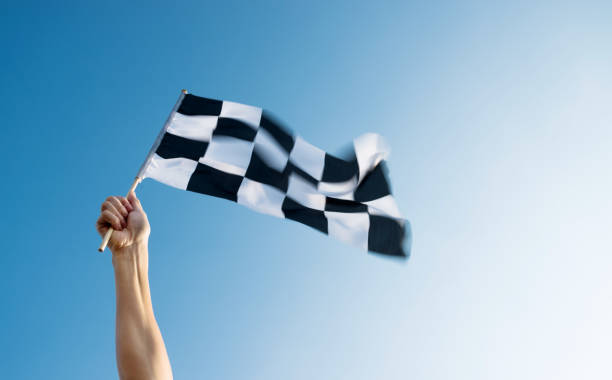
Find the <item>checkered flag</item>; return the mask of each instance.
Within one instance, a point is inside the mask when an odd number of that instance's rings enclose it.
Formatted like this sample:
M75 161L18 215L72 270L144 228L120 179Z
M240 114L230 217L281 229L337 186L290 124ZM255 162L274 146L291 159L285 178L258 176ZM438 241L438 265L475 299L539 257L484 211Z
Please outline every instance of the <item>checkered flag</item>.
M329 154L287 131L265 111L260 108L228 101L215 100L187 94L182 94L139 173L140 178L148 177L177 188L231 200L259 212L299 222L345 242L369 251L395 256L408 257L410 242L410 225L401 215L391 194L384 163L388 150L380 136L367 133L354 140L351 154L343 159Z

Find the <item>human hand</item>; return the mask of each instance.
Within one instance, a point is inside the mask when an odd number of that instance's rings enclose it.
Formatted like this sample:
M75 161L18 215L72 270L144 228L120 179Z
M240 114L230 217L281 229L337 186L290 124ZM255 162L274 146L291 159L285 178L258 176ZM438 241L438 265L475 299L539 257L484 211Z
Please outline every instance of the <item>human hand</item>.
M112 196L108 197L101 207L101 214L96 223L96 227L102 238L111 226L114 230L108 244L114 256L123 249L143 243L147 243L150 232L150 227L147 216L134 192L130 192L127 198L119 196Z

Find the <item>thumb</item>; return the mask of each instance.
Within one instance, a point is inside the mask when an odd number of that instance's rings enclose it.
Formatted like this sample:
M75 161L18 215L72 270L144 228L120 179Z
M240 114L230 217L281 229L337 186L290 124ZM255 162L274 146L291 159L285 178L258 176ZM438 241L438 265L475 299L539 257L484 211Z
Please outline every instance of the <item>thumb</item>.
M138 210L143 211L143 208L141 204L134 191L133 191L128 194L128 200L133 207Z

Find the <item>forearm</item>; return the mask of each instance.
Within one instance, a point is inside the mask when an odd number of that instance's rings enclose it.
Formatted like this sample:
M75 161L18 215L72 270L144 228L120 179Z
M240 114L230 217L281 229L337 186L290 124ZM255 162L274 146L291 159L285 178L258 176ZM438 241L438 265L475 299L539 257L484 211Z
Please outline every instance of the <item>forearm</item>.
M129 246L125 251L113 253L113 264L115 275L117 308L116 321L116 342L117 360L120 379L171 379L172 375L168 358L163 339L154 316L150 294L148 278L148 254L146 244Z

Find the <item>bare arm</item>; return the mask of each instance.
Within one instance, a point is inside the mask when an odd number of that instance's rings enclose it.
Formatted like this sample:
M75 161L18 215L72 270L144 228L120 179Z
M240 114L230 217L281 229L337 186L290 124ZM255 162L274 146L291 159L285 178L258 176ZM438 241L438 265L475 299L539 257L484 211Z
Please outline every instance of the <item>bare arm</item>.
M135 195L131 193L128 199L121 197L110 197L102 204L102 213L97 223L98 232L103 236L110 225L116 230L113 234L109 243L113 256L112 260L115 274L116 296L116 350L119 375L122 380L143 379L172 379L172 372L164 342L153 312L148 279L148 240L150 229L146 215Z

